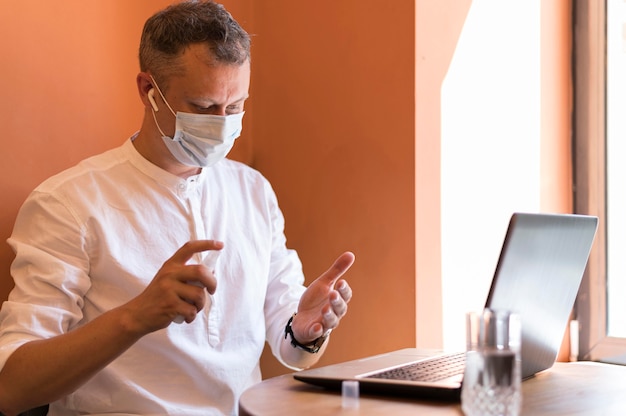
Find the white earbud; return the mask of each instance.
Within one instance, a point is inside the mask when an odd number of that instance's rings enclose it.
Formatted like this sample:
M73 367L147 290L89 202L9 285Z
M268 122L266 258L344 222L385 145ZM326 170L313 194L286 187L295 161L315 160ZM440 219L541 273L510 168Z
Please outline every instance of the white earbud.
M159 109L154 99L154 93L155 89L153 87L148 93L148 98L155 112L158 112L159 110Z

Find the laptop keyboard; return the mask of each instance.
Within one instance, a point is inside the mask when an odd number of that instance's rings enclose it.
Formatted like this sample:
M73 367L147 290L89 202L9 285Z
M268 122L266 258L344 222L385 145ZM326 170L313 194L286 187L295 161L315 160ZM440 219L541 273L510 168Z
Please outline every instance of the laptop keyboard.
M371 378L397 380L404 380L426 382L431 382L440 380L458 375L464 373L465 357L465 353L462 352L443 356L421 361L367 376L366 378Z

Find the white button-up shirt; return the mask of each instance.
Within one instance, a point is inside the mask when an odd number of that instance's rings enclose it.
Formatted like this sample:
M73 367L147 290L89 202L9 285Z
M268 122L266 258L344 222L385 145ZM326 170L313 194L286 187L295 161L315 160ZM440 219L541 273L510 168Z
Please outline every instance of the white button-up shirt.
M188 415L236 414L238 398L245 388L261 380L258 362L266 340L277 355L286 320L294 312L304 289L302 267L295 252L286 248L283 217L270 184L257 171L237 162L224 160L194 177L183 179L158 168L142 157L129 140L120 147L91 158L45 181L29 196L20 211L9 243L17 255L11 270L16 286L0 313L0 368L14 350L27 341L55 336L67 332L128 301L142 292L166 260L187 241L195 239L214 239L224 241L224 247L216 265L217 288L209 308L204 308L191 324L176 324L147 335L75 392L51 405L49 415L106 414Z

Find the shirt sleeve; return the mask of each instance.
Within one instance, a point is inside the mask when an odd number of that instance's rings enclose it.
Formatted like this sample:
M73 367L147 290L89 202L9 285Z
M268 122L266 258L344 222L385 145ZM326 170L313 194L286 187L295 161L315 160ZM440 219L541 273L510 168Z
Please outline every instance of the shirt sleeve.
M304 281L304 276L300 259L294 250L287 248L284 230L284 217L278 205L276 196L267 183L268 191L268 202L271 214L272 232L272 248L267 293L265 303L265 315L267 340L273 354L283 365L288 366L280 355L280 347L284 333L285 326L289 318L296 311L300 299L305 290Z
M18 213L13 232L8 242L15 253L15 258L11 266L11 274L16 285L0 309L0 368L4 367L7 359L18 347L29 341L48 338L64 333L79 323L82 317L83 296L91 285L87 272L89 268L88 258L84 250L84 231L69 208L57 198L45 193L34 191L28 198Z

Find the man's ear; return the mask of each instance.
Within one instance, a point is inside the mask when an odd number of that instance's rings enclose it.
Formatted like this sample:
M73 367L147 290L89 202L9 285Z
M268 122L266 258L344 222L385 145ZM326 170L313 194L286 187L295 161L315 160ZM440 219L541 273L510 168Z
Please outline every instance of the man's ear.
M140 94L141 99L145 106L150 105L154 111L158 111L158 107L156 104L154 97L154 86L151 78L148 74L144 72L140 72L137 76L136 80L139 96Z

